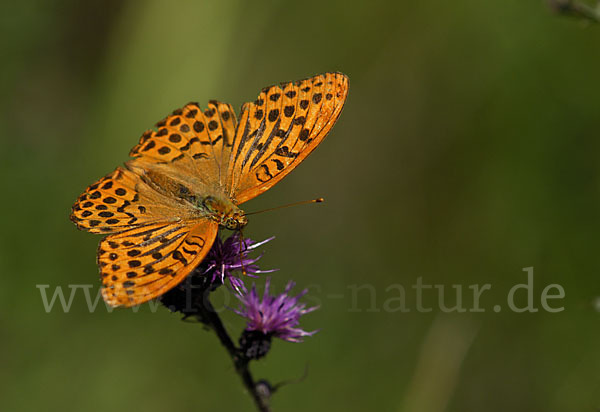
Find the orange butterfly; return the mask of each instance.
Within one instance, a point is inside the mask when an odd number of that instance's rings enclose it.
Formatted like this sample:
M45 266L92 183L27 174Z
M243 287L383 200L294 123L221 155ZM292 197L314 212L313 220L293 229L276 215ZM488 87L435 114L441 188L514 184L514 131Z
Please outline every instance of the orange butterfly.
M147 130L129 154L133 159L87 188L72 207L71 220L81 229L94 233L109 234L100 243L97 255L103 286L102 293L106 302L113 306L133 306L160 296L178 284L203 260L215 240L219 227L238 231L247 224L247 217L238 206L267 190L288 174L322 141L339 117L348 93L348 78L340 73L327 73L304 80L264 88L255 101L242 106L239 123L230 104L211 101L203 112L197 103L190 103L157 124L157 130Z

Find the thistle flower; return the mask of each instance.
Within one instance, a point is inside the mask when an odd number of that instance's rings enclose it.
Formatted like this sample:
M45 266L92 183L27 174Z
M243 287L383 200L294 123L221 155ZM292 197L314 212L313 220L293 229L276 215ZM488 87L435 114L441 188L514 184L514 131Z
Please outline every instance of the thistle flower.
M255 274L266 273L270 273L276 270L260 270L256 263L262 256L262 254L254 258L248 256L250 252L259 247L274 239L274 236L257 243L249 238L241 240L240 232L236 232L224 241L218 236L212 247L198 269L205 275L210 276L211 283L216 286L224 284L227 279L234 290L240 294L246 291L243 281L238 277L234 275L234 271L240 271L245 270L245 275L256 278Z
M304 336L311 336L318 331L307 332L297 326L301 316L318 308L316 307L306 308L305 304L299 303L299 299L307 293L306 289L296 296L290 296L289 293L295 284L292 280L288 283L283 293L276 296L269 296L270 278L267 278L264 293L261 301L254 283L249 293L236 296L240 302L240 307L233 311L248 320L247 326L240 339L240 344L247 357L254 359L264 356L269 349L271 337L276 337L289 342L302 342Z
M245 293L246 289L242 280L236 273L245 270L247 276L256 277L256 274L272 272L276 270L260 270L256 263L262 257L262 253L256 257L250 257L249 254L275 237L271 237L258 243L248 238L241 241L240 234L236 232L223 241L219 235L204 260L188 277L185 281L161 296L161 303L173 312L180 312L186 315L198 314L194 305L201 304L206 294L222 285L228 280L236 295Z

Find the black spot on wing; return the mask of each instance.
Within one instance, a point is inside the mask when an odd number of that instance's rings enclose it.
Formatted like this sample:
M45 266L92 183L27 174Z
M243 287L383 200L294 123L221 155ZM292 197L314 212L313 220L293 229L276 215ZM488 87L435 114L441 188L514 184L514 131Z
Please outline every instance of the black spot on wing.
M263 164L262 164L259 172L256 172L256 177L258 181L262 182L266 182L273 178L273 175L271 174L269 169L267 165ZM265 177L261 176L260 174L261 170L264 173Z

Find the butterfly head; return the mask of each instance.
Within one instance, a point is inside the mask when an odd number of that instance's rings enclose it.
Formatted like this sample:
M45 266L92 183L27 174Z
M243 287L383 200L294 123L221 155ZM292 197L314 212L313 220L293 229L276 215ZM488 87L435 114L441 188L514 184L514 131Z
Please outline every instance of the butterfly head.
M248 222L245 213L232 202L227 200L221 199L212 196L208 196L203 199L202 204L212 218L221 226L231 230L241 230Z
M235 214L231 216L227 216L223 218L220 224L228 229L233 230L239 230L243 228L248 222L246 217L240 209L241 214Z

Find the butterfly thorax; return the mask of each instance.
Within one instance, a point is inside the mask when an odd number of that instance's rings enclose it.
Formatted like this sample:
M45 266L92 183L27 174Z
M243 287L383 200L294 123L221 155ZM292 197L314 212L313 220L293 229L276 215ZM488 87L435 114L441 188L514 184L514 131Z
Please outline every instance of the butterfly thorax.
M228 199L222 198L215 196L208 196L202 199L202 207L207 211L210 218L215 221L221 226L231 230L238 230L243 228L248 222L244 212Z
M232 230L239 230L247 224L247 219L244 212L224 194L220 188L210 187L204 183L191 177L185 178L177 174L169 173L165 165L148 164L137 159L126 163L127 168L140 175L143 181L154 191L178 203L187 206L182 209L191 212L186 218L208 218L216 222L222 227Z

